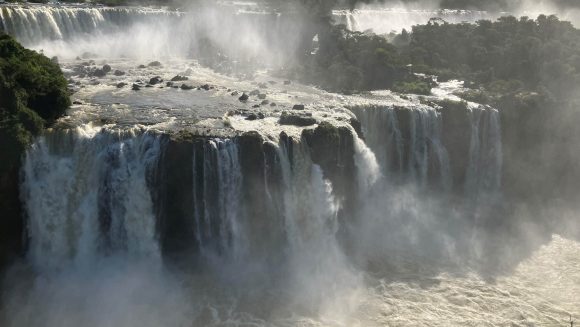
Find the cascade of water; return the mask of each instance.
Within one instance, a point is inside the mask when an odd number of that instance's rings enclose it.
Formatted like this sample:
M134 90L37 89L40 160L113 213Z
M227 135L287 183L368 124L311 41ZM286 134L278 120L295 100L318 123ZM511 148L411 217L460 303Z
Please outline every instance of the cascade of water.
M363 131L369 146L375 154L383 173L392 183L404 178L422 188L428 185L433 176L438 177L438 184L444 189L449 189L451 184L451 177L448 154L441 140L441 115L434 109L421 107L405 109L395 109L391 107L379 106L361 106L351 108L357 116L363 127Z
M354 153L355 164L357 168L357 179L359 183L359 192L363 195L371 189L380 178L381 176L380 166L372 150L367 146L363 140L358 137L353 130L353 133L355 140L354 146L355 154Z
M121 7L117 8L77 6L3 6L0 10L0 27L28 48L44 51L48 56L57 56L64 59L71 59L84 54L90 54L105 58L121 58L158 59L167 57L188 58L198 56L210 61L214 59L215 53L207 53L214 48L219 48L221 54L234 58L261 58L265 64L274 64L283 62L293 57L294 52L301 44L304 25L294 23L299 17L293 14L283 15L269 15L247 12L242 13L223 7L202 6L188 12L182 12L135 7Z
M155 233L155 220L149 188L148 179L156 168L161 146L161 138L153 134L136 130L123 132L92 127L89 125L67 133L57 132L49 133L39 139L27 153L23 169L22 195L28 217L28 236L30 240L29 257L35 266L53 268L71 260L81 264L89 263L96 257L105 254L127 253L133 256L154 258L160 256Z
M32 45L44 40L65 40L93 33L103 33L119 31L121 27L129 25L136 22L149 23L162 20L169 22L168 18L176 19L182 15L178 12L132 8L101 8L79 7L62 7L44 6L22 7L3 7L0 11L0 19L5 32L12 35L25 45Z
M201 151L194 149L193 184L194 218L195 236L201 252L206 253L214 252L234 254L241 253L244 249L240 218L241 212L241 197L242 175L239 159L239 148L235 141L231 140L212 139L207 141L203 141Z
M440 185L447 189L451 184L449 162L447 151L441 141L441 115L436 111L431 109L421 108L413 109L410 128L411 134L408 165L408 170L411 177L420 187L426 187L429 181L429 166L435 162L439 170Z
M335 23L340 24L344 24L349 30L363 32L361 31L371 30L378 34L387 34L393 32L401 32L402 29L409 29L413 26L419 24L426 24L432 18L440 18L450 23L471 22L475 22L482 19L493 19L499 16L499 14L480 11L454 10L413 10L402 8L373 8L372 6L368 8L364 8L352 11L342 10L337 10L333 11L333 18Z
M469 114L471 125L471 137L469 155L469 162L466 174L465 187L466 194L476 194L480 192L486 192L491 193L499 191L501 186L502 151L501 138L501 130L498 110L478 106L470 109Z
M382 173L390 177L390 172L403 173L403 144L401 132L399 129L399 123L395 111L388 107L361 107L352 108L362 125L366 143L373 151L380 166Z

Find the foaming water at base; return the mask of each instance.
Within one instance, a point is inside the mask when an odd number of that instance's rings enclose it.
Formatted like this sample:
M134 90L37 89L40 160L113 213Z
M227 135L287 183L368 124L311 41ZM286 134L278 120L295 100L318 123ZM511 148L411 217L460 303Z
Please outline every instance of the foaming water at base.
M565 326L571 316L578 316L580 304L577 295L580 291L578 279L580 272L579 243L554 235L551 241L539 249L529 258L521 262L513 271L494 278L473 272L456 273L450 272L428 274L429 268L421 266L419 261L406 266L402 262L395 271L390 271L388 279L379 279L370 295L360 309L361 315L372 318L364 325L401 326Z

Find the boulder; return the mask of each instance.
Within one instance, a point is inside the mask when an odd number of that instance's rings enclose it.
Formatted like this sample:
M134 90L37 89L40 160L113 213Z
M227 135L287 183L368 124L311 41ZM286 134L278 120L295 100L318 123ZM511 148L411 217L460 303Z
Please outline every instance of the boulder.
M141 89L141 86L137 84L133 84L132 86L132 90L137 91Z
M207 91L211 89L209 88L211 88L209 84L205 84L201 86L200 85L200 89L203 89Z
M249 95L252 96L256 96L260 94L260 91L258 90L254 90L250 92Z
M258 94L258 98L262 100L265 99L266 99L267 95L262 93L263 94Z
M166 81L166 86L169 87L170 87L174 86L174 82L172 81L168 81L167 83Z
M313 125L317 123L316 119L310 115L302 113L299 114L295 113L291 113L284 111L279 120L280 125L291 125L303 127Z
M190 85L184 84L182 84L181 87L182 90L190 90L194 89L194 87Z
M257 120L258 118L258 116L256 114L252 113L250 114L246 117L246 120L253 121L253 120Z
M97 69L92 72L92 76L98 77L102 77L106 76L107 72L103 71L105 70L99 69Z
M139 69L143 69L147 67L144 65L139 65L138 67Z
M239 101L245 102L246 101L250 98L249 97L246 93L243 93L239 98L238 97Z
M295 110L304 110L305 108L306 107L302 104L298 104L294 105L292 109Z
M124 71L119 70L115 70L114 73L115 76L122 76L126 74Z
M278 105L274 102L273 102L269 104L271 105L269 106L274 107Z
M105 73L109 73L111 70L111 66L107 64L105 64L104 66L103 64L102 71L104 71Z
M160 76L156 76L152 78L151 78L149 82L149 84L154 85L158 84L162 82L163 82L163 78L162 80Z
M158 61L154 61L152 62L151 62L147 65L150 67L160 67L163 65Z
M127 83L121 82L117 84L116 87L118 88L122 88L127 85Z
M269 103L269 101L267 100L263 100L261 103L261 105L268 105Z

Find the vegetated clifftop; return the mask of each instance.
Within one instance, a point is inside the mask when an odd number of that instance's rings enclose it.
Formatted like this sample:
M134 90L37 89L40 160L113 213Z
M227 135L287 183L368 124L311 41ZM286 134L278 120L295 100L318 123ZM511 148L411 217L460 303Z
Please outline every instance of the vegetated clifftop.
M580 171L573 163L578 160L577 125L580 121L577 111L579 100L577 93L580 88L580 31L569 22L561 21L555 16L540 15L537 19L508 17L503 17L495 21L480 21L475 24L450 24L435 20L425 25L415 26L410 34L397 36L400 52L411 61L414 71L465 80L469 90L459 95L465 99L494 106L501 112L504 152L504 192L520 199L565 199L575 201L576 194L575 189L580 183Z
M0 219L0 265L12 255L20 250L22 232L21 207L19 197L19 172L21 159L26 149L31 143L34 137L40 133L44 127L63 115L70 104L66 81L58 65L43 55L24 48L11 37L0 32L0 152L2 156L0 163L0 208L2 208L2 219Z
M514 198L530 200L539 198L564 199L573 200L576 195L575 189L580 183L580 171L573 163L578 161L577 126L580 121L578 114L580 79L580 31L569 22L559 20L556 16L541 15L536 18L506 16L494 21L484 20L473 23L451 24L435 18L426 24L414 26L412 30L386 36L349 31L343 26L328 26L320 31L318 51L306 56L303 66L295 70L297 77L330 90L360 91L389 88L402 93L429 94L434 81L420 76L438 75L438 81L457 79L466 81L467 90L458 95L467 100L490 105L500 110L502 124L504 163L503 190Z

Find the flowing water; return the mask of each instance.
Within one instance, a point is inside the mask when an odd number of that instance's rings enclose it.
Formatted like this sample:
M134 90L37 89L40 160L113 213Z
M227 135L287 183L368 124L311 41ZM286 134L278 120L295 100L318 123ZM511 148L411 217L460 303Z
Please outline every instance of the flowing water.
M203 10L203 24L195 22L196 13L144 8L102 8L0 5L0 26L28 46L59 57L80 102L58 126L38 138L23 159L21 196L26 214L26 256L7 271L1 290L0 321L1 326L542 326L564 326L570 315L580 315L580 244L574 238L550 234L526 219L526 211L506 213L502 199L502 131L499 110L471 103L462 111L453 112L385 91L366 95L344 96L258 74L255 81L240 80L202 68L193 58L198 41L188 37L204 24L219 21L216 10ZM272 52L281 49L285 15L255 20L239 14L244 42L233 41L232 48L272 58L268 51L251 52L268 43ZM177 74L187 75L191 84L209 83L216 88L189 91L156 87L133 91L115 85L158 75L167 80ZM298 102L308 105L304 115L337 127L331 134L317 134L325 125L302 127L278 124L280 113ZM96 79L72 74L83 61L72 59L84 53L127 74ZM230 92L251 90L261 83L269 85L261 90L278 106L260 107L265 119L247 119L255 100L241 104ZM237 35L209 24L203 30L204 36L228 43ZM434 91L435 98L452 98L452 83ZM163 60L163 67L136 68L146 58ZM361 136L347 122L354 117L361 123ZM263 34L263 24L279 27ZM464 13L448 14L462 20Z

